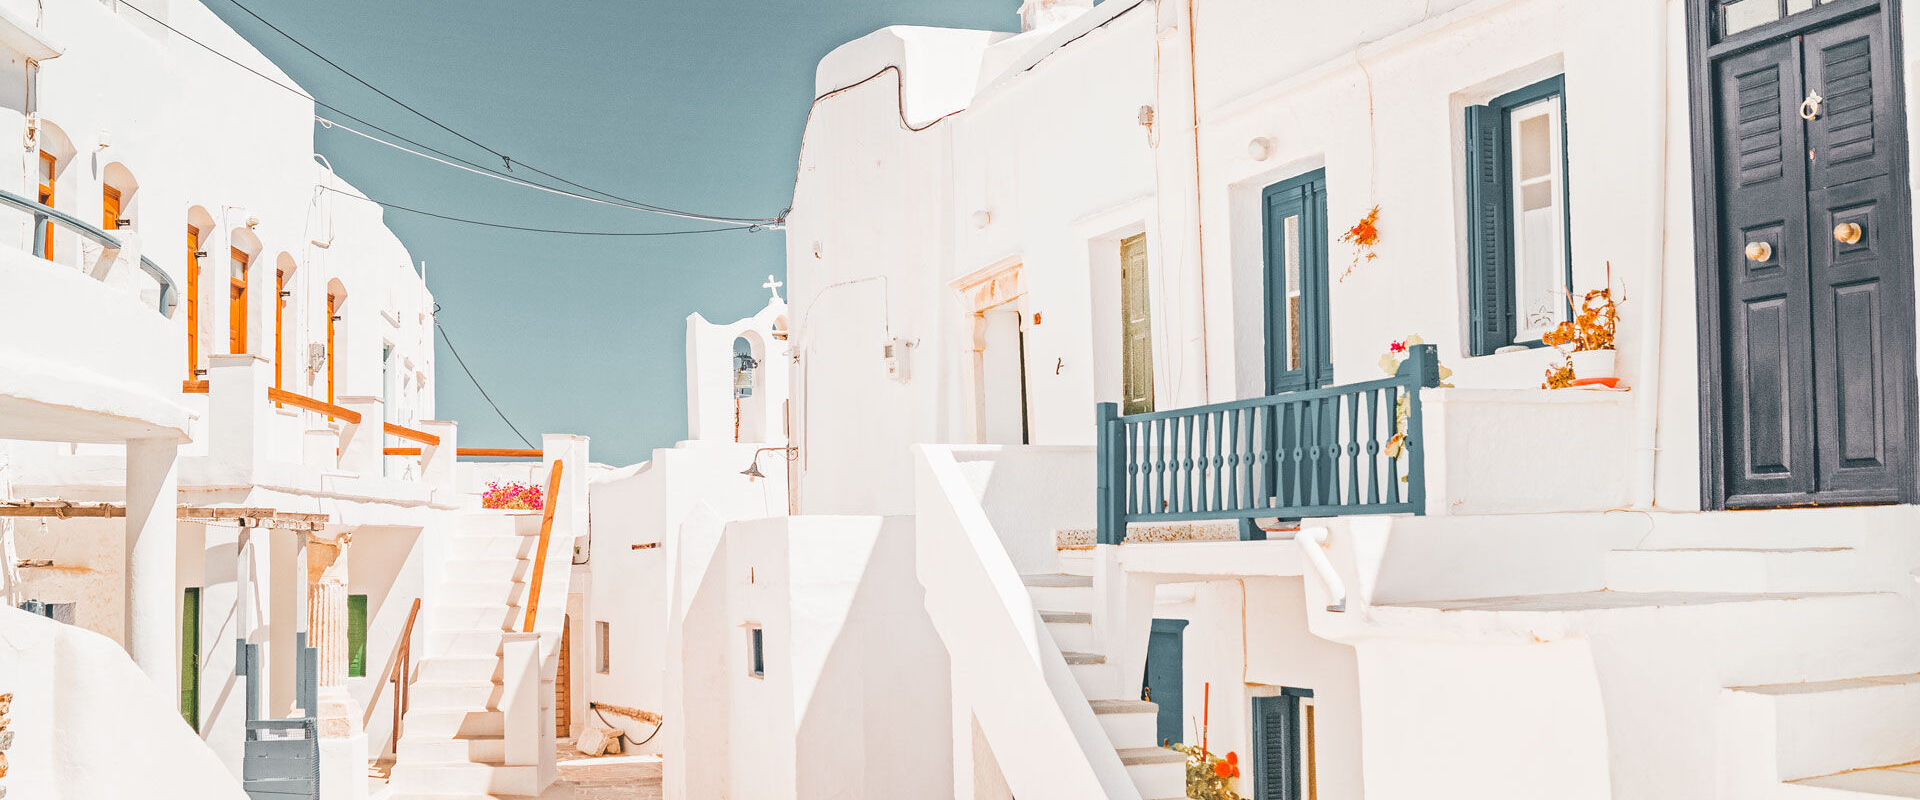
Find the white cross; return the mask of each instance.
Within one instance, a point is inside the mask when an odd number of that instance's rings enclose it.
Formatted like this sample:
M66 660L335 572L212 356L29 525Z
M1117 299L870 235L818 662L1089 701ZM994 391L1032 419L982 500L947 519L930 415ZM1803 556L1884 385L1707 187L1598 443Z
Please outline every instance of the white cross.
M769 289L773 299L779 299L778 290L785 283L776 280L774 276L770 274L767 278L767 282L762 284L762 288Z

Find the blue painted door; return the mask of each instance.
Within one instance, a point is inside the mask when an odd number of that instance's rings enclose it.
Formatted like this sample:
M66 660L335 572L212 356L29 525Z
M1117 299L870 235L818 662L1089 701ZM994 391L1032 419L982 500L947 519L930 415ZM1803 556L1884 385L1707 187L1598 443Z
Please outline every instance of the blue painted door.
M1264 193L1264 219L1266 290L1267 389L1269 394L1328 386L1333 378L1329 344L1327 207L1324 170L1318 170L1269 186Z
M1183 632L1189 620L1177 619L1153 619L1141 698L1158 704L1156 741L1160 744L1183 743L1182 723L1183 671Z

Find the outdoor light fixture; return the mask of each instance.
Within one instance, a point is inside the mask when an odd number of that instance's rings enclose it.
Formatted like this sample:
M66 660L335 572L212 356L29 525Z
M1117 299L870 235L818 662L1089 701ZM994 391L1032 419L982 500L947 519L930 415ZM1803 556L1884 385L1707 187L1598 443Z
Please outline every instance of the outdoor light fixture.
M739 473L747 477L751 480L757 478L765 478L766 476L758 467L758 459L762 453L777 451L784 451L788 461L796 460L798 456L798 450L796 446L789 445L782 447L766 447L760 448L755 451L748 467Z
M1251 159L1257 162L1268 160L1272 153L1272 141L1266 137L1257 137L1249 141L1248 148L1248 154Z

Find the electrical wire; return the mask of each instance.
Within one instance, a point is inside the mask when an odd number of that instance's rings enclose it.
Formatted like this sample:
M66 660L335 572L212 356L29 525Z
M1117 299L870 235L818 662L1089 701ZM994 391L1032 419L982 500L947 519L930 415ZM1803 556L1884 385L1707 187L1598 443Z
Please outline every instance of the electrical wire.
M122 6L130 9L212 54L276 86L336 114L420 149L415 150L392 143L316 115L317 120L330 127L336 126L385 145L450 166L563 196L644 212L709 222L757 224L767 227L780 226L785 220L776 218L733 218L696 214L622 200L612 201L558 189L522 179L436 148L383 127L319 99L300 89L282 82L214 48L132 3L122 2Z
M502 420L528 448L535 448L530 440L510 420L490 396L461 357L451 339L439 321L440 306L436 303L434 309L434 323L436 329L461 368L482 396Z
M429 123L499 158L506 169L512 170L515 164L541 175L581 190L667 214L689 213L628 198L576 182L523 161L518 160L503 152L478 141L430 116L359 76L325 55L317 51L237 0L228 0L236 7L289 41L354 81ZM702 214L694 216L711 221L727 220L744 222L775 223L776 219L730 218Z
M588 236L627 237L668 236L702 234L744 230L749 231L762 230L766 226L754 225L740 225L700 229L641 232L629 231L600 231L542 228L484 221L442 214L383 201L366 196L323 185L319 189L350 198L365 201L386 209L401 211L437 219L492 228L550 234Z

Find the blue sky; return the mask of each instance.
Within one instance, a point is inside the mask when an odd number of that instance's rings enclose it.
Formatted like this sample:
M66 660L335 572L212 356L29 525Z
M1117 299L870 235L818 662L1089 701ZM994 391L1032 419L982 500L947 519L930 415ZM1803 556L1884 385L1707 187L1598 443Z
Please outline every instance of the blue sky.
M776 217L790 201L802 127L811 101L815 65L832 47L892 23L1009 30L1017 26L1017 0L574 0L570 2L395 2L391 0L238 0L257 14L367 81L496 151L574 181L647 203L731 216ZM589 434L596 462L633 463L684 436L684 317L695 310L718 322L749 314L762 305L766 274L784 275L784 234L735 232L669 237L571 237L481 228L389 210L386 221L426 267L444 327L491 396L530 438L551 431ZM711 227L558 197L455 171L336 131L321 130L318 147L341 175L376 199L448 215L534 227L638 231ZM250 17L230 0L203 2L320 99L381 126L477 162L497 164L497 159L367 90ZM518 440L479 396L443 345L438 353L438 417L460 421L463 446L519 446Z

